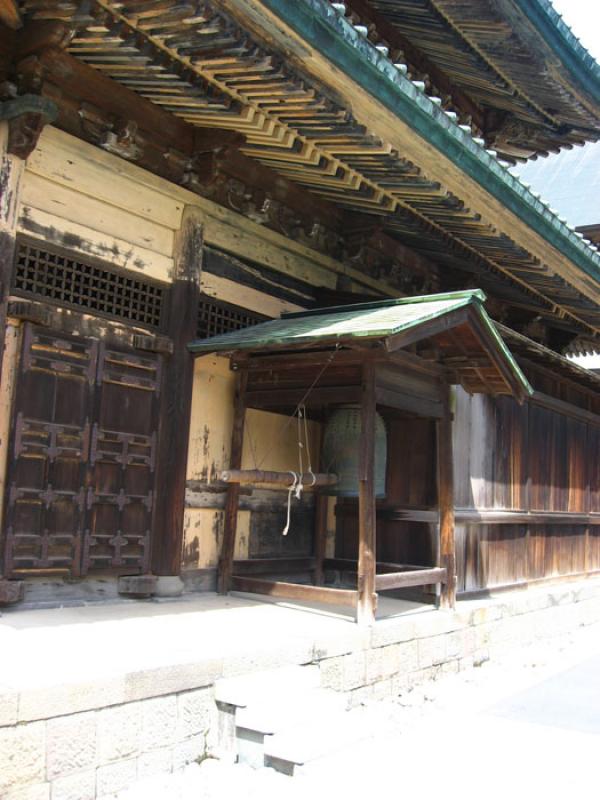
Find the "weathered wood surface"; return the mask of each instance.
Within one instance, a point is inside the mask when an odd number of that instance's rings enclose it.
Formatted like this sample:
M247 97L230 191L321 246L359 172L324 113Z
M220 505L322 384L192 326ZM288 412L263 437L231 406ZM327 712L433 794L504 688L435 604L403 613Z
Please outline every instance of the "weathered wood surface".
M8 123L0 121L0 354L4 354L8 296L13 273L18 211L23 178L24 162L20 159L7 153L8 139ZM0 380L2 369L2 362L0 358Z
M181 228L175 239L174 264L174 278L170 293L169 336L173 344L173 352L167 360L163 382L158 454L157 505L152 560L154 574L159 575L178 575L181 569L183 542L184 505L194 364L193 359L186 346L195 335L197 324L203 244L202 223L194 209L186 208L183 215Z
M224 470L219 477L224 483L236 483L242 485L265 484L276 484L288 487L295 482L300 483L307 489L314 487L332 486L337 483L337 476L333 474L317 473L304 473L296 480L294 472L280 472L264 470Z
M529 581L586 573L600 568L598 513L600 509L600 429L595 415L557 398L537 395L521 408L509 399L469 398L458 390L454 430L456 485L457 555L459 590L468 592L517 584L526 585ZM561 384L554 375L546 390L558 392Z
M225 595L230 589L238 518L238 509L240 485L237 483L228 485L225 507L223 537L219 562L218 581L218 592ZM245 394L247 381L247 373L244 369L237 373L234 402L233 406L234 410L230 455L230 469L237 469L241 468L244 431L246 412Z
M233 573L237 576L250 576L270 574L277 575L282 575L288 573L296 574L315 570L316 563L316 559L312 557L295 557L283 558L252 558L240 560L234 560L233 565Z
M377 575L375 581L376 590L380 591L436 584L443 584L447 579L448 574L446 568L440 568L424 569L414 568L416 569L404 572L395 572Z
M444 415L437 423L437 465L439 524L439 542L438 565L445 570L446 576L440 595L440 603L442 607L454 608L456 603L456 561L455 552L454 483L452 440L452 421L450 407L450 389L447 387L444 401Z
M367 362L362 369L361 404L361 430L359 442L359 490L358 507L359 529L358 562L358 594L357 621L363 625L369 625L374 622L377 602L375 582L376 560L376 524L374 470L375 448L375 417L376 411L375 388L375 369L372 363Z
M290 583L279 581L272 581L235 575L231 579L231 589L235 591L261 594L286 599L345 606L356 608L358 595L356 591L325 587Z

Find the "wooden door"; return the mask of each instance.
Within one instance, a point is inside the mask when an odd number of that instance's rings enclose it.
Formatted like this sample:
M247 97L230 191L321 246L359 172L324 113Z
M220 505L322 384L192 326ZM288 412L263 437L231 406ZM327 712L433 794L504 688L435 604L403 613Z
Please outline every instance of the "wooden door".
M3 573L9 576L54 569L67 570L75 576L106 569L122 572L139 572L148 568L154 500L155 459L161 365L159 355L112 349L94 339L58 334L26 323L15 403L15 420L8 470Z
M124 567L145 571L149 567L150 541L154 504L154 488L158 407L161 371L160 356L116 350L101 344L98 362L95 419L92 430L90 454L90 476L87 495L87 526L84 544L83 566L85 571L101 568Z

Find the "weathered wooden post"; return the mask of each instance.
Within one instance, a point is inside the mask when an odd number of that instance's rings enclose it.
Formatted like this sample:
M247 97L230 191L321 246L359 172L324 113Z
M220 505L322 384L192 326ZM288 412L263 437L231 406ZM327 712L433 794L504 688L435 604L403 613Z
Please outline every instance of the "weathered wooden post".
M453 467L452 428L452 415L450 405L450 387L446 386L444 392L444 415L437 422L437 452L438 468L437 473L439 521L439 546L438 565L446 569L446 581L442 585L440 599L440 606L446 608L454 608L456 601L456 565L455 542L454 490Z
M218 582L217 589L220 594L227 594L230 590L237 528L240 485L237 481L228 485L227 490L224 514L224 531L218 570ZM237 470L241 468L246 410L245 394L248 377L248 371L243 367L237 372L235 390L230 458L229 464L231 470Z
M158 454L157 505L152 560L153 571L159 578L156 593L166 595L182 593L183 585L180 580L185 502L185 490L193 379L194 361L186 346L196 337L200 292L203 242L202 225L198 210L188 206L184 210L181 226L175 240L174 255L175 273L170 295L169 322L169 334L173 347L173 353L168 357L164 376Z
M361 403L361 421L359 475L359 534L357 622L367 626L374 622L377 602L375 591L376 551L376 508L374 474L375 452L375 415L376 411L375 392L375 371L373 362L369 361L362 366Z

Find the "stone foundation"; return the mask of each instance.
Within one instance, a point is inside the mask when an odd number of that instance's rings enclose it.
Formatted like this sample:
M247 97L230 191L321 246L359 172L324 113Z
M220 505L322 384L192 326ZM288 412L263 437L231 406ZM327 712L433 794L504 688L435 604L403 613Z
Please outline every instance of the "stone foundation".
M140 778L177 769L218 750L218 714L214 699L214 681L229 671L227 657L98 679L85 685L39 686L17 692L0 686L0 796L4 800L89 800L111 797ZM559 637L581 626L600 622L600 580L582 582L507 594L490 600L461 602L455 612L414 613L378 622L372 629L331 640L313 645L312 657L290 656L286 663L320 663L322 685L348 694L352 703L396 695L404 689L494 658L497 654L544 639ZM247 654L247 670L260 668L252 652ZM236 654L235 671L240 673L240 656Z

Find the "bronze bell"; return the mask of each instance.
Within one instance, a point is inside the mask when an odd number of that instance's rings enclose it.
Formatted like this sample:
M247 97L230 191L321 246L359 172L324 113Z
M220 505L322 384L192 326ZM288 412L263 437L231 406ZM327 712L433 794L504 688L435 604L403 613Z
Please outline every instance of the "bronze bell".
M357 497L359 493L359 445L361 429L361 408L355 405L346 405L334 410L327 421L323 439L321 462L326 472L335 473L338 477L338 483L324 490L326 494L349 497ZM385 497L386 488L387 438L385 425L381 416L376 412L375 417L375 460L374 471L375 493L378 498Z

